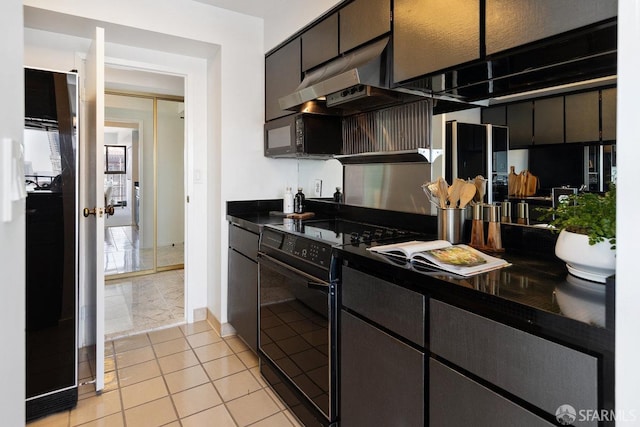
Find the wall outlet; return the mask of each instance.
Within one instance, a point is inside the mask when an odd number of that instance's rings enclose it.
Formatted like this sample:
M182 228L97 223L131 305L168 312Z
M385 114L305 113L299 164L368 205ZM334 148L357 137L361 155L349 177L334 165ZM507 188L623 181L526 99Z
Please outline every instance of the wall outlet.
M321 197L322 189L322 180L320 179L316 179L314 185L314 196L317 197Z

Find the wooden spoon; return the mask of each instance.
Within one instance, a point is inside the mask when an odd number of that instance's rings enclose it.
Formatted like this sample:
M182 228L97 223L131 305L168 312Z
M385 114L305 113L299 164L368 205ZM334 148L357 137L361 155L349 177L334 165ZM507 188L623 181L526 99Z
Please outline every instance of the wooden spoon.
M441 177L439 177L437 183L438 181L438 186L440 201L440 206L443 210L447 207L448 193L448 185L445 179Z
M448 192L449 196L449 206L453 208L457 208L460 197L460 193L461 189L464 185L465 181L459 178L456 178L450 187Z
M460 192L460 203L459 208L465 208L469 202L473 199L477 191L476 186L472 183L465 183L462 188Z

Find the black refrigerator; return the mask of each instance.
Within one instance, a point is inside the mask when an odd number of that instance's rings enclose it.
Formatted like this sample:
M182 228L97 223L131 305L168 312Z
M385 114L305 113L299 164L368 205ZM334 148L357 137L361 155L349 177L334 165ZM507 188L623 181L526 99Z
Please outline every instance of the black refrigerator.
M447 121L446 126L444 157L444 177L450 185L455 178L472 179L481 174L487 181L487 185L484 202L489 203L497 203L508 198L508 127L485 124L462 123L457 121Z
M26 419L30 420L76 406L78 396L77 315L78 264L77 259L77 189L77 74L25 68L25 128L24 137L25 183L27 191L26 216Z

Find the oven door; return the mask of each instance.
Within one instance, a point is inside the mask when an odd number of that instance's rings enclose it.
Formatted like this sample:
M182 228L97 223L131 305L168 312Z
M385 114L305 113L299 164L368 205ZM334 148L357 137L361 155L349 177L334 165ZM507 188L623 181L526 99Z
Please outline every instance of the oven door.
M337 358L335 293L331 285L270 256L260 252L258 256L259 272L259 347L261 356L265 357L331 422L336 416Z

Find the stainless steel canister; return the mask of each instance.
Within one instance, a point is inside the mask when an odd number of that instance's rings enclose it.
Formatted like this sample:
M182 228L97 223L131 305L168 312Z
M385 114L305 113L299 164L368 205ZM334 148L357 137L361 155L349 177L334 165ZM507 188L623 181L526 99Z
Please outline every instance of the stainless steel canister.
M466 213L466 209L462 208L437 208L437 215L438 239L442 240L446 240L453 244L462 243L463 239L463 233Z

